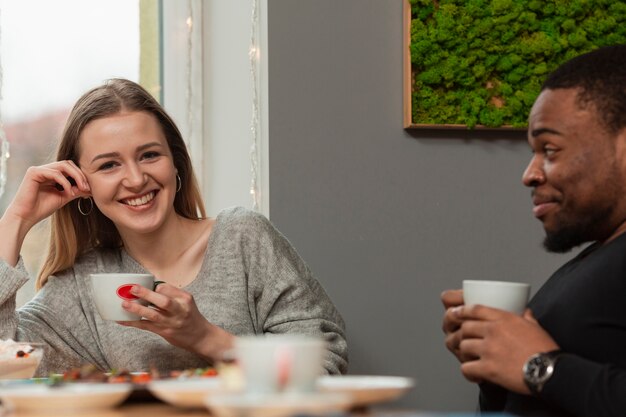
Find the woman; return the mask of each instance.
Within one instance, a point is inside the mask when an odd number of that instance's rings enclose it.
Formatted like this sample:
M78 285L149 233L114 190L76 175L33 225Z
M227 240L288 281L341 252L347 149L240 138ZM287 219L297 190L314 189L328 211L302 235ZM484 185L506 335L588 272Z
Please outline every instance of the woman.
M330 373L346 372L347 352L343 321L331 301L287 240L264 217L241 208L223 210L215 219L207 219L184 141L172 120L146 90L129 80L114 79L80 97L68 118L55 163L29 168L16 195L0 221L0 337L28 341L42 341L49 347L37 374L46 375L90 362L102 370L121 369L140 371L154 367L162 371L208 366L231 349L236 335L272 333L300 333L324 337L329 343L324 367ZM102 320L95 309L88 274L100 272L148 272L164 283L154 290L135 285L133 292L157 308L124 302L124 309L141 315L146 320L116 323ZM25 235L35 224L51 215L51 237L48 255L37 279L38 294L28 303L15 311L15 293L28 279L19 254Z

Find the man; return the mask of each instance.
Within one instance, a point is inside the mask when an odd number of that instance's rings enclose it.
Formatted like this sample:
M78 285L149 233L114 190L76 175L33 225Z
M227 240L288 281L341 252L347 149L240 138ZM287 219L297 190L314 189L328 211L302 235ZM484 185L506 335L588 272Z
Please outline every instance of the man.
M565 252L586 242L594 242L577 256L554 273L533 298L523 316L483 306L463 306L462 290L445 291L441 297L446 310L443 323L447 346L461 362L461 371L467 379L480 384L480 403L482 411L503 411L522 416L578 416L593 417L626 415L626 92L626 45L602 48L575 58L559 67L545 82L529 116L528 141L534 155L523 175L523 184L532 189L533 213L542 223L546 234L544 245L548 251Z

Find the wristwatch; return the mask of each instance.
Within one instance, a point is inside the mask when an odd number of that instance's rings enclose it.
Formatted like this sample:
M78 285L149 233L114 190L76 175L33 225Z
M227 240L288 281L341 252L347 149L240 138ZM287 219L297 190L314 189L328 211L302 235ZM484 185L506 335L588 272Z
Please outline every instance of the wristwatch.
M561 349L548 352L533 354L526 362L523 367L524 380L532 394L536 395L540 393L548 380L552 377L556 363L562 353Z

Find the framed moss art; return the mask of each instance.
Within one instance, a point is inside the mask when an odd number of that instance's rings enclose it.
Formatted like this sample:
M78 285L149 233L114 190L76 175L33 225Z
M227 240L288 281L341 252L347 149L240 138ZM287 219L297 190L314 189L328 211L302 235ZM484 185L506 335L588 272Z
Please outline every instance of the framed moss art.
M545 78L549 72L568 59L601 46L626 43L626 1L606 0L404 0L405 88L404 124L406 128L524 128L527 123L527 116Z

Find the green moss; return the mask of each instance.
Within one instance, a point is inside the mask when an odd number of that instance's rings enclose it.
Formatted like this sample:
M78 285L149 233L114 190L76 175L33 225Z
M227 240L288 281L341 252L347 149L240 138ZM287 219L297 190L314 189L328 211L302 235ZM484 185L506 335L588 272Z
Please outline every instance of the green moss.
M411 43L410 48L412 67L415 74L412 89L412 115L414 124L463 124L471 128L480 125L491 127L509 126L522 127L526 125L527 116L546 75L564 61L600 46L626 42L626 1L603 0L463 0L410 0L411 6Z

